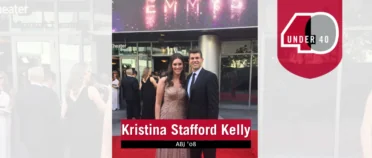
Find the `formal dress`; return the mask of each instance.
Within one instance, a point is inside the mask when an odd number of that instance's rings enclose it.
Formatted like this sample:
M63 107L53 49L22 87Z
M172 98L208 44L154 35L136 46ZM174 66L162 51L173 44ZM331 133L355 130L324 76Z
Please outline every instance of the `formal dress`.
M10 99L9 95L5 92L0 90L0 140L3 140L1 141L0 142L0 157L8 157L10 149L10 130L10 114L8 109L10 104Z
M185 113L186 107L185 101L186 97L186 92L183 88L171 87L167 87L165 88L164 97L164 102L161 108L160 117L160 119L185 119L186 117L186 111ZM164 148L160 149L157 149L157 153L156 154L157 158L189 158L189 150L180 148L181 149L173 149Z
M153 84L153 82L152 84L149 77L145 82L142 80L141 79L142 84L141 88L142 100L143 104L142 109L142 119L155 119L155 107L156 93L156 89Z
M112 89L112 110L116 110L120 109L119 102L119 81L118 79L114 79L116 80L112 81L113 88Z
M89 88L85 87L75 101L71 97L67 97L68 110L66 114L66 120L68 139L68 147L70 151L69 158L100 158L101 154L102 141L103 123L103 114L99 110L93 101L89 98L88 93L88 89Z

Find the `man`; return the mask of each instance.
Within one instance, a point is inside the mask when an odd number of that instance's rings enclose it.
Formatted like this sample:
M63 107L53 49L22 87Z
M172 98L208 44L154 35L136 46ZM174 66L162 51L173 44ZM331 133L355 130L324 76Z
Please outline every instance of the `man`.
M56 79L56 77L55 73L52 72L52 71L44 69L45 74L44 79L44 84L47 88L51 88L52 89L54 87Z
M127 105L127 119L139 119L140 117L140 103L139 88L139 84L138 80L134 77L132 69L128 69L127 68L126 73L127 76L123 78L120 85L122 90L122 96L125 100Z
M189 101L187 115L188 119L218 119L219 107L219 88L217 76L213 73L209 71L202 68L203 58L201 50L194 50L189 52L189 63L191 64L192 72L187 78L187 92ZM201 154L203 153L205 158L216 158L216 148L199 148L197 149L191 149L190 152L191 158L201 158Z
M137 72L134 68L133 70L133 76L131 77L137 78Z
M18 119L17 124L17 128L19 128L20 139L28 150L29 158L40 158L59 157L63 152L61 149L59 138L55 136L60 134L60 113L61 115L58 96L49 88L43 85L45 82L45 73L43 67L33 67L28 70L28 77L30 85L26 88L21 88L16 97L14 111Z

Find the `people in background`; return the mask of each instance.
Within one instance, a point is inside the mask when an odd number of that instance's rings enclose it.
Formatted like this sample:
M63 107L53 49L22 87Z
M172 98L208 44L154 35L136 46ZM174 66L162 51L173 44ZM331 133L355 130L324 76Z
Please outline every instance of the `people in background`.
M137 72L134 68L133 70L133 77L136 78L137 78Z
M5 72L1 71L0 72L0 108L7 109L10 107L10 96L9 91L8 78Z
M28 70L27 76L30 84L24 88L20 88L16 95L13 111L17 119L14 124L20 132L14 135L14 137L21 137L14 140L20 140L26 148L28 152L29 158L45 158L61 156L62 152L60 145L60 137L56 137L56 135L60 135L60 120L60 113L61 108L58 96L49 88L45 86L45 72L43 67L33 67Z
M160 75L160 77L164 77L167 76L167 72L166 71L162 71Z
M115 111L120 109L119 102L119 90L120 84L118 76L118 72L117 71L113 71L112 80L112 110L114 110Z
M84 63L78 63L72 67L66 88L65 99L67 106L67 110L65 118L67 138L68 143L67 144L69 151L69 158L80 158L84 157L95 158L100 158L102 153L103 146L103 137L104 127L107 128L107 123L111 123L111 120L107 121L107 117L111 117L111 103L112 105L111 97L105 102L102 98L100 93L96 86L93 86L91 81L92 75L90 67Z
M146 67L143 71L143 76L142 74L140 86L142 103L143 103L142 108L142 114L141 118L144 119L155 119L155 99L157 83L154 77L151 76L152 72L151 72L150 68Z
M127 108L127 118L130 119L139 119L140 117L141 108L140 105L139 83L137 79L133 73L133 70L131 69L127 69L126 72L127 77L123 78L121 82L120 86L122 90L122 96L126 102Z
M367 100L364 112L364 115L361 130L361 139L364 158L368 158L372 157L372 117L372 93L371 91Z
M56 74L54 73L50 70L45 70L45 74L44 79L45 79L44 81L44 85L49 88L53 88L55 84L56 80Z
M8 88L8 79L6 73L2 71L0 71L0 141L0 157L7 157L9 149L9 144L8 140L10 139L10 131L11 133L10 126L9 115L10 113L10 96Z
M158 82L160 78L157 72L152 72L151 77L153 77L156 81L157 82Z

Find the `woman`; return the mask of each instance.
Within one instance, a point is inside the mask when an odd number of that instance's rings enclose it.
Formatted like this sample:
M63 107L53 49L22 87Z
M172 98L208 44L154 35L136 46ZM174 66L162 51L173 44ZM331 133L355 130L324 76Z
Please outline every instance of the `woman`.
M152 74L149 68L147 67L146 67L143 72L142 79L141 77L140 87L143 105L142 108L142 119L155 119L155 102L156 96L155 98L156 92L157 83L156 80L150 75Z
M371 92L368 97L368 99L365 108L363 120L361 130L361 139L363 152L364 158L368 158L372 157L372 92Z
M186 119L185 105L186 107L186 89L185 91L186 80L184 70L184 63L182 60L182 54L176 53L171 56L170 63L168 70L167 76L161 78L159 82L157 87L156 96L155 115L156 119ZM189 149L157 149L157 158L165 158L169 157L174 158L189 158Z
M120 84L118 77L118 73L117 71L113 71L112 82L112 110L116 111L116 110L120 109L119 102L119 86L120 88L119 84Z
M65 100L67 105L67 109L65 117L66 128L68 145L70 155L68 156L71 158L80 158L84 157L95 158L100 158L103 144L102 138L104 126L112 120L107 119L110 113L111 96L105 104L97 88L91 85L91 72L88 66L82 62L73 66L68 82L65 96ZM110 144L104 144L108 146Z
M9 144L10 138L10 119L9 115L10 101L10 96L7 87L8 85L7 80L7 76L4 71L0 71L0 141L0 157L8 157L6 156L10 154L9 151L10 142Z
M11 108L10 107L10 99L9 90L7 86L8 86L7 80L7 76L5 72L1 71L0 72L0 108L5 109Z

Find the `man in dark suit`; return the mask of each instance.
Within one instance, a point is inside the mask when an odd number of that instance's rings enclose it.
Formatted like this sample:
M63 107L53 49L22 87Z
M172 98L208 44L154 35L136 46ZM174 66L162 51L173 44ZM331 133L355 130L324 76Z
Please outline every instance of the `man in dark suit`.
M193 71L187 78L187 88L186 86L188 97L188 106L187 115L188 119L218 119L219 109L219 88L217 76L213 73L209 71L202 68L203 58L201 50L194 50L189 52L189 62L191 65ZM191 158L201 158L201 154L203 153L205 158L216 158L216 148L198 148L190 150Z
M20 131L20 139L24 144L29 153L28 158L43 158L58 157L62 156L63 152L61 149L59 138L61 125L61 109L59 99L56 93L51 89L44 86L44 69L41 67L33 67L28 70L28 77L31 84L25 88L20 88L17 94L13 111L17 118L17 127Z
M137 79L133 76L133 71L132 69L128 69L127 68L126 73L127 76L123 78L121 82L122 96L125 100L127 105L127 119L139 119L140 117L140 104L139 87L139 83Z

